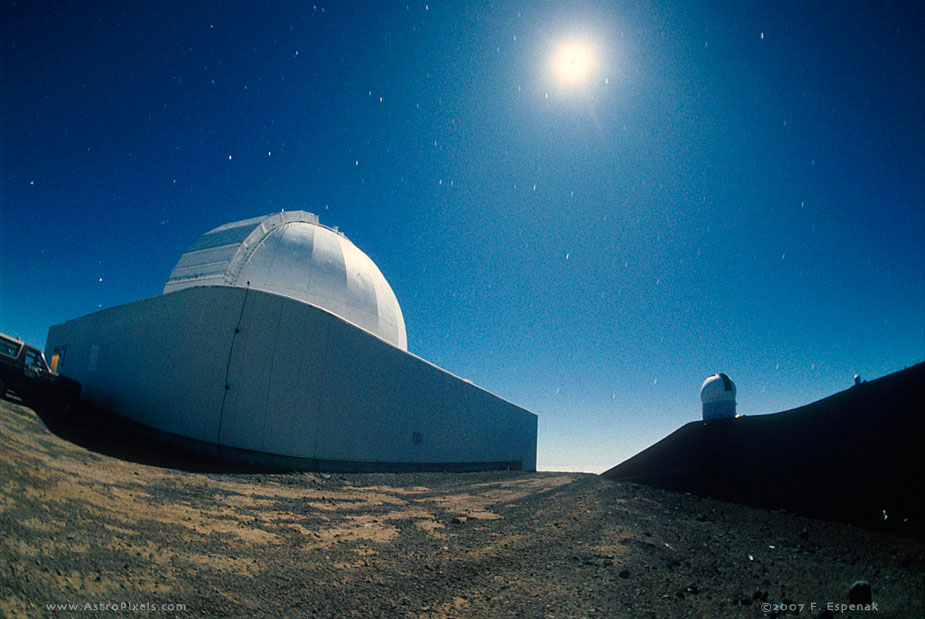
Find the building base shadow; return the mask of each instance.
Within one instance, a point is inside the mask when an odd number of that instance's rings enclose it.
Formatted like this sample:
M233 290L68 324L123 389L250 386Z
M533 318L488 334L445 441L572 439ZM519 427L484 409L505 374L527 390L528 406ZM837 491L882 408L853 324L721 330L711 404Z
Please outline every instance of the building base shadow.
M163 468L168 468L199 473L284 473L290 469L232 462L169 443L144 427L112 413L98 408L85 401L66 407L51 402L35 401L20 401L24 405L32 408L50 432L62 439L93 452L130 462Z

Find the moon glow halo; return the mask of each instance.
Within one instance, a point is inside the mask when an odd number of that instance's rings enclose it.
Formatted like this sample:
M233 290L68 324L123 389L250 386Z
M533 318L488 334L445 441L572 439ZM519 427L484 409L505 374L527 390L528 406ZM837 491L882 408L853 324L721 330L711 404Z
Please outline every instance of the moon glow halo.
M553 70L558 81L562 86L571 87L583 86L589 79L594 71L596 64L596 58L590 45L585 42L572 40L561 44L556 50L553 57Z

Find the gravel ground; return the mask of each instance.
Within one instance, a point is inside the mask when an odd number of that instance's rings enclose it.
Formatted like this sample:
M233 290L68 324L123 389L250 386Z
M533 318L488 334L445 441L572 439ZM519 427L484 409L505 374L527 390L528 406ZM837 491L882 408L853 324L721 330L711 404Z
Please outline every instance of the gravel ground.
M78 422L37 413L15 402L0 401L0 616L148 616L469 617L760 617L797 615L811 617L924 617L923 541L625 483L617 483L587 474L498 472L463 474L334 474L244 472L177 458L138 438L115 435L108 449L89 450L61 429ZM870 582L876 610L846 609L849 588L857 579Z

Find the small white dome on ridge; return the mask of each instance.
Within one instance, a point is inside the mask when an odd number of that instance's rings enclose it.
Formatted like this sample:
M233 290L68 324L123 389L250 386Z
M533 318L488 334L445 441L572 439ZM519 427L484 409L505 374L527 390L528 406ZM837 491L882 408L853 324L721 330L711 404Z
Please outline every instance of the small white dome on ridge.
M727 400L735 400L736 394L736 387L732 380L725 374L714 374L707 378L704 382L701 388L701 398L702 402L709 402Z
M736 417L736 395L737 391L734 382L725 374L721 373L712 375L705 380L702 386L700 395L703 407L703 420Z

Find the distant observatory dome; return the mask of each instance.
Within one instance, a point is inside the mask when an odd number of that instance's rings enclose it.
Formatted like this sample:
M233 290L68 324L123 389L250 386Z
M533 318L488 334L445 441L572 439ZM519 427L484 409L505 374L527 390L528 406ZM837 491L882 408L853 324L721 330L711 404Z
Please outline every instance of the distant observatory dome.
M249 287L299 300L324 309L402 349L407 350L406 330L400 306L389 284L372 260L337 230L321 225L316 215L302 211L284 212L226 224L207 232L180 257L164 288L164 294L195 286L218 286Z
M701 396L703 416L703 420L723 419L736 417L736 387L732 380L724 373L712 375L705 380L701 388Z

